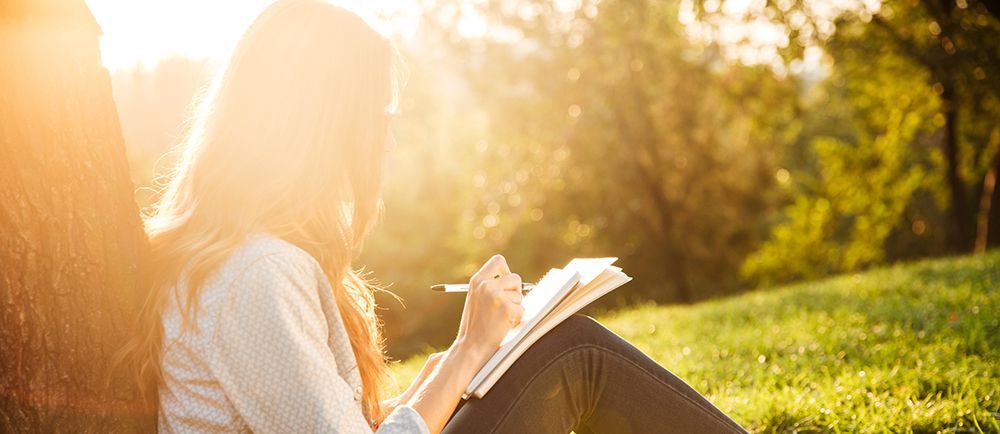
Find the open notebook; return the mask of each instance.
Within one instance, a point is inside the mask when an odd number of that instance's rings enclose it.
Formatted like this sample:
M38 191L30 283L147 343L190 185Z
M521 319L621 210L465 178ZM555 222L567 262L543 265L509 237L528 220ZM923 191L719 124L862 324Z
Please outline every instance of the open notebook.
M521 323L506 335L499 348L472 380L466 390L464 398L484 396L497 381L526 350L549 331L570 316L597 299L631 280L621 269L612 265L618 258L579 258L573 260L563 268L550 270L524 298L522 303L525 309Z

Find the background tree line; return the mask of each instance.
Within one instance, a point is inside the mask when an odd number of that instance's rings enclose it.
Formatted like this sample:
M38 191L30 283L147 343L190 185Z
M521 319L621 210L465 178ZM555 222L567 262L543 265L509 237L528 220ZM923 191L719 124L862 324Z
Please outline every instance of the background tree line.
M861 269L872 265L929 256L979 251L998 242L995 181L1000 143L1000 27L994 7L984 2L923 1L847 2L835 7L822 2L760 1L727 9L726 2L601 1L435 2L426 8L419 46L407 46L415 80L401 118L402 156L419 170L444 170L446 177L428 176L421 192L418 173L391 172L386 221L364 259L385 279L401 283L398 290L416 312L446 309L437 299L419 296L427 281L465 276L475 259L492 250L504 252L525 275L540 275L548 267L578 255L615 255L637 280L603 305L638 299L688 302L766 285ZM774 28L779 38L761 42L749 34L726 38L725 27ZM421 260L399 262L402 250L443 260L440 268L420 279ZM470 16L486 20L487 33L462 33L462 22ZM443 150L440 159L419 161L429 147ZM440 326L448 333L457 308L453 305ZM425 221L408 214L435 203ZM442 233L433 230L443 218L451 222ZM404 192L391 187L397 182L409 185Z
M454 329L462 301L425 294L429 283L464 280L483 257L502 251L528 280L575 256L612 255L637 279L628 288L603 301L605 307L642 300L690 302L772 284L861 269L886 262L984 249L997 243L996 175L1000 142L1000 42L1000 23L987 3L938 1L847 2L835 7L813 2L759 1L733 8L722 2L617 0L568 2L530 1L484 2L424 1L417 33L399 40L411 72L395 131L401 144L389 165L385 193L387 213L359 260L404 301L383 297L390 347L398 357L447 340ZM155 68L116 74L115 91L138 184L151 185L153 163L178 138L187 98L206 80L214 66L178 57ZM145 206L155 190L140 190L139 201ZM778 37L760 41L761 26ZM478 30L467 31L466 20L476 21ZM158 167L170 167L169 153ZM746 32L726 35L726 27Z

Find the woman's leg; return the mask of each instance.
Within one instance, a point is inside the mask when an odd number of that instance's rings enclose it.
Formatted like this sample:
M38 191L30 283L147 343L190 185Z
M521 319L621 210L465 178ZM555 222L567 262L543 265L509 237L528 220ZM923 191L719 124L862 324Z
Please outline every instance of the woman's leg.
M695 433L746 432L679 378L670 373L633 346L589 317L574 315L548 333L523 354L483 398L463 401L445 428L444 433L485 433L489 432L534 433L566 433L572 430L578 433L662 433L666 432Z

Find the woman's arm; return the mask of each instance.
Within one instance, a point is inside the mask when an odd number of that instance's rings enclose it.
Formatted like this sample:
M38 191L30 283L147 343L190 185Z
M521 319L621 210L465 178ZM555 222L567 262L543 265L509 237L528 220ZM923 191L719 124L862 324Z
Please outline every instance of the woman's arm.
M272 254L250 263L244 272L228 285L229 289L216 305L220 311L201 313L215 316L214 327L204 330L209 336L204 355L206 363L243 422L254 432L312 432L371 433L371 427L365 419L354 397L354 389L339 375L337 355L328 346L329 329L321 307L317 284L319 272L293 254ZM419 414L409 408L399 408L382 424L383 432L423 432L424 425Z
M412 396L409 403L423 418L431 433L436 433L441 431L449 419L471 380L494 353L507 332L520 321L524 311L521 305L521 277L511 273L503 256L495 255L470 279L470 290L467 297L457 338L438 365Z
M423 383L408 403L423 417L430 433L438 433L443 429L472 379L493 353L484 351L482 347L456 341L438 366Z
M397 406L408 403L413 396L439 364L439 363L449 351L445 351L434 353L429 355L424 365L418 373L413 379L410 385L402 394L382 401L381 404L381 413L384 415L391 413Z

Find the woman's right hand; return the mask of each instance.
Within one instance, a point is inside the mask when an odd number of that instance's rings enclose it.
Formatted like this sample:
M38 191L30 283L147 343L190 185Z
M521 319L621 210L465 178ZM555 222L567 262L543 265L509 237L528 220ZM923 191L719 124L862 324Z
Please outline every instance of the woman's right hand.
M471 277L469 288L456 341L456 346L464 346L471 349L473 353L481 355L483 364L496 351L505 335L520 322L524 312L522 305L521 280L520 276L511 272L504 257L496 254L489 260Z
M470 289L466 299L458 334L454 344L436 363L438 365L408 401L422 417L431 433L441 432L470 382L486 362L496 351L504 336L521 320L523 313L520 275L511 273L505 259L499 255L495 255L470 279Z

